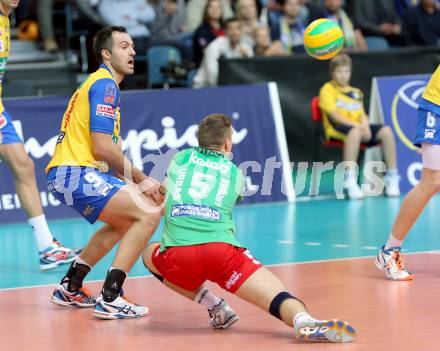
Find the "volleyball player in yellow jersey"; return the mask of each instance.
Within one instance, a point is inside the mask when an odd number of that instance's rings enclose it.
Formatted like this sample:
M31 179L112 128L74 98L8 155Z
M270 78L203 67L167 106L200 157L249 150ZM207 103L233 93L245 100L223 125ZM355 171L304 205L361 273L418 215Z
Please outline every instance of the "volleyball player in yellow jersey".
M405 197L386 244L382 247L377 256L375 262L377 267L385 273L388 279L395 280L412 280L413 276L404 266L400 253L403 241L411 228L428 202L440 189L440 65L431 78L422 96L422 100L419 106L418 113L419 114L416 135L414 145L422 147L422 159L423 167L421 180Z
M109 27L101 30L96 34L94 42L94 51L98 60L101 64L98 70L89 76L73 95L64 114L58 139L53 157L46 169L49 189L58 200L76 210L89 222L93 223L98 219L106 223L92 237L77 259L72 264L51 298L52 302L64 306L95 307L93 315L99 318L110 319L142 317L148 313L148 307L136 305L123 297L122 286L127 274L141 253L159 223L160 212L155 205L163 199L159 192L160 185L133 166L123 154L119 137L120 123L120 95L118 85L123 79L125 75L134 73L134 59L135 53L132 40L123 27ZM97 299L89 294L82 286L83 280L92 267L120 241L120 245L105 280L101 294ZM130 185L121 180L127 173L131 173ZM138 187L142 182L142 187L148 187L147 191L140 192ZM111 169L118 178L108 173L107 167Z
M0 160L3 160L10 168L14 174L16 190L22 206L28 217L28 221L33 231L39 252L40 269L45 270L55 268L61 264L69 263L73 261L80 250L72 250L63 246L54 239L50 231L43 212L35 177L33 161L26 152L21 138L15 129L10 116L5 109L0 98ZM11 11L19 5L19 0L0 0L0 97L2 91L2 83L5 71L10 48L10 30L9 15Z
M319 96L319 104L324 116L323 121L326 138L344 141L343 157L344 161L357 162L361 142L371 146L381 143L387 168L385 179L385 192L387 196L400 196L399 178L397 170L395 141L391 128L381 124L370 124L363 107L363 95L361 90L350 86L350 81L352 69L352 63L349 55L343 54L337 56L330 61L330 71L332 80L328 82L321 88ZM361 199L364 195L357 182L357 176L353 164L348 167L345 177L348 184L347 192L350 199Z

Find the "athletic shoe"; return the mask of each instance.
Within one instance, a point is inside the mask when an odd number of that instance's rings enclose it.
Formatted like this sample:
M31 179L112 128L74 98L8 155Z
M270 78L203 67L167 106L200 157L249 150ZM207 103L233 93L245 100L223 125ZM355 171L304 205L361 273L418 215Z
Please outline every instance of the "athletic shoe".
M96 301L95 308L93 312L93 316L102 319L115 319L138 318L148 315L149 311L148 307L139 305L129 301L126 297L122 296L118 296L114 301L110 302L105 302L101 294Z
M331 342L340 343L345 343L352 342L356 336L356 332L352 326L347 322L338 319L325 321L315 320L312 319L301 322L294 326L294 331L296 338L306 341Z
M375 266L385 273L388 279L398 281L404 281L413 280L413 276L404 266L400 252L402 248L398 247L393 247L385 251L383 245L375 259Z
M222 299L220 303L214 306L212 310L208 309L210 320L210 326L214 329L226 329L233 325L233 324L239 320L239 316L231 309L227 302Z
M85 308L94 307L96 302L96 298L89 293L84 287L80 288L79 290L74 292L70 292L65 288L63 284L61 284L56 287L50 299L55 304L63 306L75 306Z
M357 182L354 182L346 189L348 197L350 200L360 200L364 198L364 194L361 188Z
M48 248L43 251L39 252L40 269L44 271L56 268L57 267L62 264L67 264L73 262L83 249L72 249L62 246L62 244L55 240L54 240Z
M399 189L400 176L396 174L397 175L387 175L384 177L385 185L385 195L389 197L395 197L400 196L400 187Z

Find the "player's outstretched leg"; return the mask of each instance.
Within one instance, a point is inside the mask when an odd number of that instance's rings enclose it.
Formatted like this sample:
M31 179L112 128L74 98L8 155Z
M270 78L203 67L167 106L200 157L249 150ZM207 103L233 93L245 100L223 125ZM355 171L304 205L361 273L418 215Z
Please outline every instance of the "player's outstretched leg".
M159 250L160 244L157 242L153 242L143 251L143 261L146 268L160 281L169 288L195 302L207 308L210 320L210 326L214 329L227 329L239 320L239 316L235 312L228 304L225 300L218 297L208 290L209 289L202 285L193 291L186 290L168 281L162 277L152 261L152 256Z
M384 272L388 279L398 281L407 281L413 279L413 275L405 268L400 252L403 241L411 228L414 224L424 208L429 201L440 189L440 170L432 170L427 168L423 168L421 181L407 194L403 202L398 215L394 224L387 243L383 245L378 254L375 261L375 265ZM426 157L424 153L424 162L426 161Z
M14 174L15 186L21 204L28 217L28 222L32 229L37 245L39 252L39 262L41 270L45 271L56 268L60 265L70 263L77 257L81 250L79 249L71 249L64 246L53 237L51 233L44 215L36 182L34 167L34 163L27 153L22 143L18 141L10 144L0 144L0 159L4 160ZM13 128L11 121L7 128ZM14 128L10 133L16 132Z
M324 320L318 320L309 315L303 302L290 294L280 280L271 272L266 267L261 267L252 274L238 289L235 294L241 298L267 311L277 318L281 320L286 324L293 327L296 338L307 341L347 342L351 342L356 338L356 333L353 327L347 322L338 319Z

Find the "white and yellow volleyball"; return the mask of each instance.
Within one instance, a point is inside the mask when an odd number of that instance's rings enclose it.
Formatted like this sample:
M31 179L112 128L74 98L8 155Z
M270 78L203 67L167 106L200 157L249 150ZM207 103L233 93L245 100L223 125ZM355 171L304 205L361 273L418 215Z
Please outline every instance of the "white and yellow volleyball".
M304 33L304 46L307 53L314 58L321 60L327 60L337 55L344 45L344 37L343 32L339 25L334 21L327 19L319 19L312 22L306 29Z

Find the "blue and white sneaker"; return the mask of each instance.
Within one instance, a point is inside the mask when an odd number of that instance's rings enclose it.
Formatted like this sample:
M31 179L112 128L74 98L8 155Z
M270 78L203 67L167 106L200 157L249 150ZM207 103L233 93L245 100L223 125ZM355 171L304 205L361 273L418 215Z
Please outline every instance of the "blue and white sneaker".
M405 268L401 254L401 247L392 247L387 250L382 246L377 255L375 260L375 264L377 268L384 272L386 276L389 280L400 281L410 281L414 279L413 275Z
M55 289L50 299L54 303L58 305L65 306L74 306L78 307L87 308L94 307L96 302L96 298L90 294L86 288L82 287L77 291L73 292L69 292L64 286L63 284L59 284Z
M94 307L93 316L102 319L115 319L138 318L148 315L149 311L148 307L139 305L130 301L124 296L118 296L114 301L110 302L105 302L101 294L96 300L95 309Z
M62 244L55 240L53 242L46 250L39 252L40 269L44 271L56 268L60 265L70 263L75 260L82 250L83 249L72 249L62 246Z
M335 319L333 320L327 320L323 321L310 319L299 323L294 326L294 330L296 338L306 341L328 342L341 343L348 343L354 341L356 334L355 329L347 322Z

